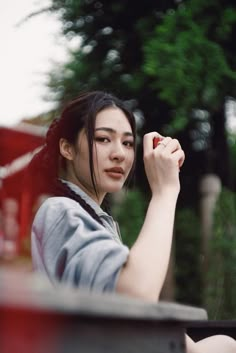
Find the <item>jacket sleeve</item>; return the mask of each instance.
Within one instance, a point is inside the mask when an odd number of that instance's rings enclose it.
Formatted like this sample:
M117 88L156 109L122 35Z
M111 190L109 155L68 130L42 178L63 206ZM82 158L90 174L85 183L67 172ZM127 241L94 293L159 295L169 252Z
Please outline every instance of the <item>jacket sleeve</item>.
M85 288L102 292L107 291L114 291L119 272L127 260L129 249L124 245L117 242L105 227L92 218L79 204L69 198L57 198L49 199L42 205L37 214L32 229L32 254L34 267L38 270L46 273L51 281L58 280L81 288Z

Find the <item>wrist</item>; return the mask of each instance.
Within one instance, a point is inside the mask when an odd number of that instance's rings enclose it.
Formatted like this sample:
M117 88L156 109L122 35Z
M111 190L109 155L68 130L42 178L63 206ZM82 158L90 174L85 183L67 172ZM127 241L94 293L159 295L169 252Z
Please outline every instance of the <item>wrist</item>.
M156 190L152 191L152 197L150 197L154 200L159 200L168 199L174 201L176 201L178 197L180 190L180 188L178 187L165 187L167 188L163 188L160 190Z

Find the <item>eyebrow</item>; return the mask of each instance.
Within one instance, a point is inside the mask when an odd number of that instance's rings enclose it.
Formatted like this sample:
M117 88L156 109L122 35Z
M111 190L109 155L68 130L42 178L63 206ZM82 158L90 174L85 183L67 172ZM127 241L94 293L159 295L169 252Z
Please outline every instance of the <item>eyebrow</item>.
M99 127L101 128L96 128L95 131L101 131L101 130L109 132L114 134L115 132L116 134L116 130L112 129L113 128L103 127ZM133 133L131 132L124 132L123 135L128 136L132 136L133 138Z

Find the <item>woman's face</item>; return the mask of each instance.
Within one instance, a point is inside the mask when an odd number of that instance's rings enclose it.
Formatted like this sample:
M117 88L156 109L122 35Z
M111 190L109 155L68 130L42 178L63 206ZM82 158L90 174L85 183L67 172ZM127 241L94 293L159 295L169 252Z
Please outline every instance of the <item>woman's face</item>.
M72 174L66 178L79 186L93 198L96 202L101 203L106 193L110 193L118 191L122 188L132 167L134 160L134 138L130 124L126 116L119 108L111 107L103 110L97 114L95 124L93 154L93 161L97 196L94 190L90 174L89 157L89 151L86 133L83 129L79 135L75 148L72 162L73 168L70 168Z

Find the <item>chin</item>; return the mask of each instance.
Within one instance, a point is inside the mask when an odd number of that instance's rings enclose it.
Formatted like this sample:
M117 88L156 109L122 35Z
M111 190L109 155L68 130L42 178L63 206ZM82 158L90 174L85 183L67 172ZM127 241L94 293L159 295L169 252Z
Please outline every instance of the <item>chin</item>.
M114 193L119 191L123 188L124 184L123 182L121 183L116 183L116 185L105 185L103 186L103 190L107 193Z

